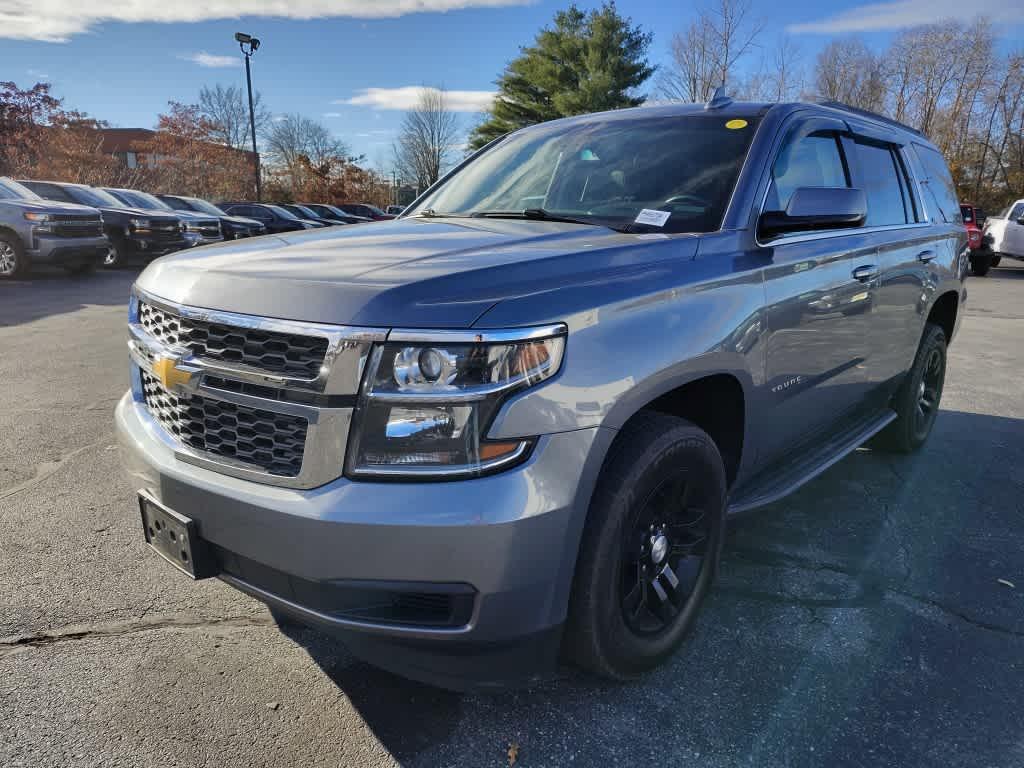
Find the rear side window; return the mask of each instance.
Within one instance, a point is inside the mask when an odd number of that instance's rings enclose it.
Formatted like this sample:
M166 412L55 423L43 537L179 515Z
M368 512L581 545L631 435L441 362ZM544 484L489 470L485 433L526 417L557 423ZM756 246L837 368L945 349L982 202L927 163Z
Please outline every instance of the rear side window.
M35 182L26 185L40 196L51 200L67 202L74 202L72 198L61 188L55 185L44 183Z
M835 135L830 133L818 133L801 137L782 148L773 165L771 185L766 203L765 210L785 210L794 191L801 187L848 187L846 171Z
M926 176L924 186L929 197L929 202L936 206L940 215L947 223L963 223L954 183L944 160L938 151L914 143L913 148L924 169Z
M863 188L868 204L867 226L882 226L908 223L912 218L896 158L889 146L862 141L858 139L856 143L858 164L857 185Z
M960 209L962 218L965 223L969 223L973 221L973 217L970 206L961 206Z

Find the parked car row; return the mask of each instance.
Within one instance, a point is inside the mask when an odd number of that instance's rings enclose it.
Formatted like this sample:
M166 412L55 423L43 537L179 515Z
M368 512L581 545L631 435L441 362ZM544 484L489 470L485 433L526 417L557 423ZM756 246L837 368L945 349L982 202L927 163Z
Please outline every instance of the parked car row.
M261 235L395 218L371 205L355 204L338 207L324 204L282 205L229 201L216 205L204 199L179 195L155 195L138 190L119 188L100 188L74 183L0 178L0 280L26 275L33 264L55 264L77 274L90 272L99 266L116 267L131 263L146 263L159 256L200 245Z

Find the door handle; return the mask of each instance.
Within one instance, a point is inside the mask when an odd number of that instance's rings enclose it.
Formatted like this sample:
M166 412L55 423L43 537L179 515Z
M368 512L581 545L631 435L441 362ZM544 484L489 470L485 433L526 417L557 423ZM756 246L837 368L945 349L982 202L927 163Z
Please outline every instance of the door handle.
M917 258L920 262L927 263L934 259L936 257L936 253L932 250L928 249L921 252L917 255Z
M879 276L879 268L875 265L862 265L853 270L853 277L857 280L863 282L867 282Z

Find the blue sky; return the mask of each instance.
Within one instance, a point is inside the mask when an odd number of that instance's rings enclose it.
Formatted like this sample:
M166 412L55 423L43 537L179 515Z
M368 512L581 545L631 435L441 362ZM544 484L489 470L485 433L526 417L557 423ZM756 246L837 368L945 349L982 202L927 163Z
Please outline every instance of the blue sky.
M0 0L0 78L26 86L38 80L48 80L67 105L122 127L152 127L169 100L193 102L202 84L244 84L244 73L233 34L241 29L261 38L264 44L254 58L254 83L273 113L299 112L320 120L372 164L388 167L389 148L413 87L438 84L455 93L466 129L476 121L475 106L485 100L502 68L567 2L496 0L142 0L131 3L97 3L66 0ZM1021 46L1023 26L1010 0L910 0L864 3L853 0L753 0L753 15L766 21L763 44L788 34L811 62L816 51L835 36L854 33L879 46L897 29L965 12L984 13L996 19L1006 45ZM620 0L618 9L655 34L652 56L656 64L665 60L671 35L687 23L694 12L693 4L660 0ZM599 3L581 2L584 9Z

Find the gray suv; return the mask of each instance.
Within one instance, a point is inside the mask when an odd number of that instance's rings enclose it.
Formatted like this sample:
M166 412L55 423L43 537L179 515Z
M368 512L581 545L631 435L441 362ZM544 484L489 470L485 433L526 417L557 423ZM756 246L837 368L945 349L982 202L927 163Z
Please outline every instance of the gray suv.
M74 273L90 272L102 263L109 249L109 243L103 231L102 217L98 210L86 206L45 201L33 192L12 179L0 177L0 280L17 278L28 273L33 264L49 264L61 266Z
M965 302L966 236L949 173L935 145L905 126L837 104L742 104L720 98L706 106L659 106L576 117L526 128L488 145L426 192L396 221L217 245L155 261L139 277L128 309L132 387L116 408L116 422L147 542L169 562L196 579L213 575L268 604L280 623L299 621L340 635L355 654L404 675L453 688L514 683L548 674L559 658L614 679L632 679L665 661L691 630L716 574L729 517L782 498L870 439L876 448L908 452L923 445L938 414L947 356Z

